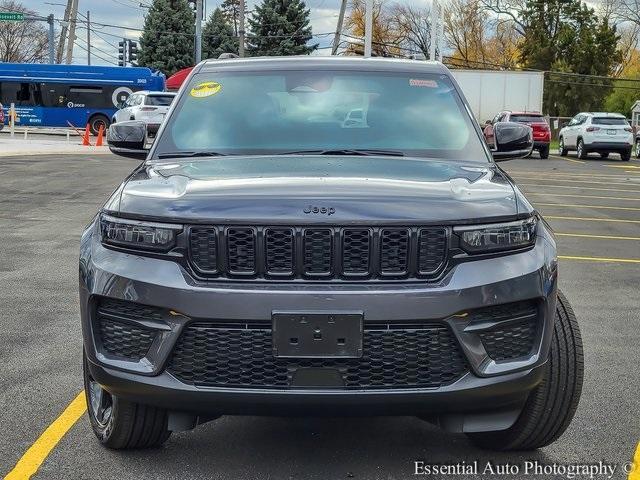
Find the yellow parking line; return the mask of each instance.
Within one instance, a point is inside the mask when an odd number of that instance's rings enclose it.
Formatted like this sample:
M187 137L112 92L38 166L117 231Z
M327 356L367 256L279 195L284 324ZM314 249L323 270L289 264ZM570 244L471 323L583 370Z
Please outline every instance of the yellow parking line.
M86 411L86 404L84 392L82 390L73 400L62 413L40 436L23 455L12 470L7 475L3 480L26 480L31 478L37 471L41 465L55 447L69 430Z
M629 475L627 480L640 480L640 442L636 446L635 454L630 467Z
M605 206L593 205L566 204L550 203L540 203L536 202L535 205L551 207L583 208L604 209L621 210L640 211L640 208L632 207Z
M583 187L563 185L534 184L528 183L521 183L517 181L517 185L522 186L529 186L540 187L555 188L574 189L581 190L604 191L622 192L633 193L639 193L640 190L631 190L614 188L606 189L608 188L588 187Z
M552 158L562 160L569 161L575 163L582 164L586 163L586 162L579 160L574 159L557 155L550 154L549 156Z
M612 168L616 168L621 169L619 168L626 169L640 169L640 166L630 165L604 165L607 167Z
M521 176L518 178L537 180L543 179L547 181L574 183L600 184L607 185L623 185L627 186L634 185L640 187L640 183L626 182L614 182L610 181L602 182L598 181L576 180L568 179L564 178L554 179L550 178L547 176Z
M609 222L630 223L640 223L640 220L613 219L611 218L586 217L579 217L557 216L553 216L545 215L544 218L547 219L562 219L566 220L589 221Z
M586 198L603 199L612 200L635 201L640 201L640 198L625 197L603 196L580 195L572 194L560 194L545 192L525 192L527 197L532 196L542 196L549 197L549 196L558 197Z
M545 178L558 176L559 177L597 177L619 179L626 179L630 177L630 175L616 174L604 174L592 172L588 173L561 172L555 171L523 171L511 170L507 172L512 176L524 175L539 176ZM640 171L632 171L628 173L640 174ZM634 177L637 175L631 175Z
M590 261L598 262L621 263L640 263L640 259L615 258L592 257L582 256L563 256L561 255L557 258L567 260Z
M584 238L602 239L613 240L623 240L640 241L640 237L617 236L605 235L580 234L578 233L564 233L554 232L555 236L577 237Z

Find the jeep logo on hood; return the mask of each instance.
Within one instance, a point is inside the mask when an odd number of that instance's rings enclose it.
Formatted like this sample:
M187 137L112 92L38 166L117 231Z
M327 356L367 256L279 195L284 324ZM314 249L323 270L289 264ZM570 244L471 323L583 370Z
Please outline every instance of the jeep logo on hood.
M310 206L305 207L303 211L304 211L305 214L321 214L329 216L335 213L335 208L333 207L327 207L321 206L323 207L308 205Z

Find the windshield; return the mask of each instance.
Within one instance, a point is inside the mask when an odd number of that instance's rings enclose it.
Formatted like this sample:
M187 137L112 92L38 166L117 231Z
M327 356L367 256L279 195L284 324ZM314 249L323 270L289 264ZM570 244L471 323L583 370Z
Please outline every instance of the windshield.
M455 88L445 75L346 71L278 71L264 72L212 72L196 74L187 86L167 124L152 157L166 157L179 152L209 152L229 155L280 154L290 152L346 154L364 150L372 154L391 154L488 163L488 155Z
M175 97L176 96L170 95L148 95L145 100L145 105L160 106L169 106Z
M618 117L594 117L592 120L592 124L603 125L623 125L628 126L626 119Z

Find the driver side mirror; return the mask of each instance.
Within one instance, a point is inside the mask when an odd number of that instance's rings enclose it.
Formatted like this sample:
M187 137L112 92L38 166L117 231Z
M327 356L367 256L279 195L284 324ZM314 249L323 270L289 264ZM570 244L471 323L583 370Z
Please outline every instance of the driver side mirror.
M496 162L519 158L527 157L531 154L533 147L533 132L531 127L525 124L513 122L497 122L494 126L494 133L495 149L492 150L492 156Z
M146 146L147 142L147 128L145 123L140 121L128 121L112 124L108 130L107 139L111 152L117 155L132 158L141 159L145 159L149 150Z

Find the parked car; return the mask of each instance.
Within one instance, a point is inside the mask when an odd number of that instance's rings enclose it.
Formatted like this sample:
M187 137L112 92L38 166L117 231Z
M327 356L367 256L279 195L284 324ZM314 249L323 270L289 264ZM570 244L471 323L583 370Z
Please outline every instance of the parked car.
M584 112L578 114L564 127L559 131L559 154L565 157L570 150L576 150L578 157L585 160L590 152L600 153L601 158L607 158L610 153L618 153L623 161L629 161L634 143L633 129L626 120L625 116L617 113L597 112Z
M174 92L161 92L139 91L130 95L127 99L114 114L112 119L112 123L134 120L139 120L149 124L161 124L168 111L170 106L176 95Z
M4 123L5 117L4 108L1 102L0 104L0 132L4 127Z
M493 125L498 122L515 122L530 125L533 131L534 148L539 154L540 158L547 159L549 155L551 136L550 127L542 114L537 112L521 112L503 111L496 114L493 120L487 121L483 129L485 139L489 145L493 145L494 140Z
M500 121L493 125L496 149L489 151L450 71L441 64L397 59L313 56L204 61L195 67L148 152L145 148L145 123L132 121L113 124L107 137L113 153L145 159L111 196L82 235L80 251L80 299L84 349L84 377L90 424L101 443L112 448L150 447L163 443L172 431L185 430L222 415L415 415L453 432L465 432L475 443L491 449L533 449L556 441L570 424L580 396L584 363L578 323L565 297L558 292L557 252L552 231L514 183L494 162L529 155L534 144L529 125Z

